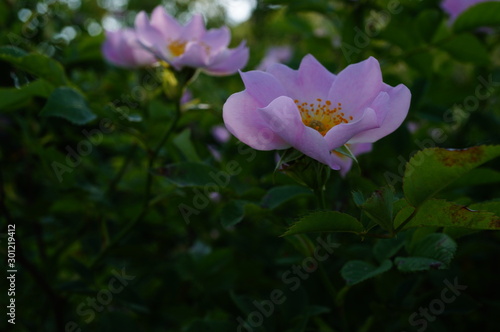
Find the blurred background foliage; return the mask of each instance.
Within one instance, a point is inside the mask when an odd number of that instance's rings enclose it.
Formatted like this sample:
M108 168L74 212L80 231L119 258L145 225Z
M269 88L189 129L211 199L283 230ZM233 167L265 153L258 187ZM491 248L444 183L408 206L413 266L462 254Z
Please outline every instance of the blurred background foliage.
M136 13L163 4L171 14L185 22L195 11L204 14L209 28L229 24L233 34L232 47L244 39L252 52L246 70L256 69L271 46L289 46L293 54L286 64L296 69L302 57L310 52L333 73L373 55L380 61L386 84L407 84L413 95L409 115L401 129L376 143L373 152L359 157L360 169L353 168L345 180L334 174L326 196L330 208L357 215L351 192L356 189L367 195L387 183L387 172L397 175L414 152L428 146L456 148L499 143L500 105L499 83L480 89L488 98L477 99L477 88L486 82L500 82L500 34L493 28L453 32L438 1L325 1L260 0L256 1L61 0L0 2L0 45L9 45L54 59L62 65L65 85L80 92L95 118L82 124L39 114L47 103L48 91L55 86L61 68L39 59L34 65L48 68L47 74L38 76L0 57L0 108L2 235L10 222L16 224L17 284L17 331L73 331L71 321L84 331L236 331L238 319L258 309L250 302L268 300L272 289L282 289L288 298L256 331L415 331L408 321L411 314L440 296L443 280L456 278L469 288L427 327L427 331L494 331L499 308L496 266L500 249L498 232L480 232L456 239L459 248L449 269L406 274L395 270L348 288L338 272L348 259L376 260L371 247L380 240L334 234L330 240L341 245L325 263L326 274L343 293L341 309L335 308L316 271L292 293L282 281L282 275L306 257L296 250L296 237L278 237L297 217L315 209L315 197L297 188L291 179L278 172L274 174L275 152L254 152L232 138L227 142L216 141L211 130L222 123L221 108L228 96L244 88L239 76L213 77L201 74L189 88L194 99L185 105L180 125L159 156L163 164L201 161L218 172L235 160L243 169L186 223L177 206L192 203L199 191L188 184L179 186L161 176L154 176L152 208L139 224L114 246L107 249L113 238L142 211L148 156L173 117L173 107L152 87L158 87L154 70L124 70L105 63L100 52L105 30L132 25ZM462 204L499 198L499 161L493 161L440 196ZM86 132L99 129L101 119L111 119L111 127L89 154L73 160L79 165L62 174L61 182L53 168L54 162L67 165L68 147L76 151ZM117 270L136 277L90 320L77 309L106 288ZM287 185L290 198L282 200L270 189ZM456 111L473 100L475 106L466 111ZM13 328L2 319L0 329ZM395 181L396 192L401 192L401 181ZM0 251L6 253L5 236ZM2 295L2 308L8 302Z

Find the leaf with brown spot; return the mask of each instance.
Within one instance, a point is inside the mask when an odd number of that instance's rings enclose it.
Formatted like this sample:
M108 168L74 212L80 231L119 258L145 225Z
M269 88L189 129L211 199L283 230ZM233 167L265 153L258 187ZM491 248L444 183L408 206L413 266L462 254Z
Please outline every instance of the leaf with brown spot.
M420 151L414 155L406 165L403 183L403 188L406 198L411 205L417 207L435 195L456 180L460 178L473 169L499 156L500 156L500 145L492 145L488 146L484 145L461 150L449 150L441 148L431 148Z
M416 227L428 227L432 226L439 227L448 227L463 228L481 230L497 230L499 225L498 221L500 217L492 212L484 210L475 210L470 207L468 207L443 200L431 199L426 202L421 206L416 214L409 223L405 225L404 229ZM403 220L396 218L395 226L396 228Z

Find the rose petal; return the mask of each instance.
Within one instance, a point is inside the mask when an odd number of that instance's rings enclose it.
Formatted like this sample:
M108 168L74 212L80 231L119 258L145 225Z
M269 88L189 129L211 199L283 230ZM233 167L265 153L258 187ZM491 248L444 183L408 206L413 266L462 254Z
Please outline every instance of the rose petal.
M210 49L210 53L216 55L220 52L227 47L230 41L230 32L227 27L223 27L218 29L211 29L207 31L201 40L201 42L207 45Z
M105 41L102 46L102 51L104 56L108 61L116 64L122 62L119 60L121 60L118 56L119 34L115 31L106 31L106 37Z
M393 132L402 124L408 113L411 100L411 93L407 87L401 84L393 88L387 85L386 86L383 92L380 93L371 106L377 114L379 123L379 128L373 129L354 135L352 139L348 142L353 143L374 142L387 135Z
M164 39L164 43L171 41L178 40L181 36L182 31L183 27L177 22L177 20L168 14L164 7L158 5L153 11L151 15L151 19L150 23L152 27L156 28L160 33Z
M292 48L289 46L274 46L276 47L271 47L267 50L266 54L257 67L258 70L265 70L272 65L278 63L288 62L292 56Z
M364 154L372 151L373 147L373 144L371 143L358 143L354 144L351 144L349 148L354 155L356 156Z
M205 33L205 25L203 17L201 14L195 14L183 29L181 38L186 41L195 40L201 40Z
M127 28L116 31L110 31L106 32L106 39L102 47L102 51L105 58L110 62L118 66L132 68L155 64L156 60L153 54L147 51L141 46L137 40L136 35L133 29Z
M249 56L249 51L244 42L242 42L237 48L233 49L226 49L219 53L213 60L212 64L205 68L205 72L214 75L227 75L235 73L239 70L243 68L247 64Z
M259 111L260 103L246 91L232 94L223 106L223 120L228 130L241 141L255 149L260 150L277 150L287 148L291 146L269 128L267 123L262 117Z
M298 70L298 77L301 96L307 100L315 100L318 98L323 98L327 97L330 89L335 81L336 77L331 73L312 56L313 55L307 54L303 59Z
M322 135L317 131L304 125L297 107L292 99L285 96L281 96L272 101L267 107L260 109L261 113L272 131L293 147L308 156L324 163L334 169L339 169L339 166L335 164L327 145Z
M327 143L330 150L333 150L338 148L350 141L356 134L364 132L364 131L378 127L377 116L374 110L370 108L367 108L362 116L359 120L348 123L343 123L335 126L328 131L324 137Z
M306 55L302 61L298 70L298 71L293 70L286 66L281 64L275 64L269 67L267 71L268 72L277 78L287 91L287 95L304 102L314 101L318 98L326 98L331 87L335 79L335 75L331 73L325 68L311 55Z
M259 107L264 107L266 106L275 99L285 94L285 91L279 82L271 75L265 72L259 71L250 71L248 72L241 72L240 74L245 86L247 93L253 97L258 103Z
M209 56L206 51L204 46L197 42L191 42L186 45L185 52L181 55L171 60L172 65L178 69L184 66L193 67L204 67L208 65L209 61Z
M143 10L135 17L135 29L138 41L147 49L152 50L156 53L156 46L160 45L164 47L166 46L166 40L158 30L150 24L147 14Z
M343 111L347 116L353 116L355 119L362 115L366 107L369 107L372 102L376 97L383 87L381 72L379 63L375 58L371 57L366 60L359 63L350 65L340 72L333 83L329 92L328 97L334 104L341 103Z
M336 158L336 163L340 166L340 170L339 170L341 177L345 177L350 170L353 164L353 159L347 156L341 154L337 152L333 152L332 155L334 155L337 159Z
M295 96L300 89L297 83L298 71L292 69L285 65L281 64L273 64L267 68L266 72L274 76L286 90L286 95L291 96Z

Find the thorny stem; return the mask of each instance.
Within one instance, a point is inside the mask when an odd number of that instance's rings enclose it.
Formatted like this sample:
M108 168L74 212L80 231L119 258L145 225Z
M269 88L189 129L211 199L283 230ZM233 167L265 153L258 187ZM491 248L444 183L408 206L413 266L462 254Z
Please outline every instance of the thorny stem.
M162 147L163 147L176 127L181 115L181 95L176 101L176 104L174 117L169 127L155 149L154 149L149 158L144 200L143 208L137 217L129 222L110 242L91 263L90 267L93 268L101 261L114 246L120 241L146 216L149 211L153 178L153 174L152 170Z

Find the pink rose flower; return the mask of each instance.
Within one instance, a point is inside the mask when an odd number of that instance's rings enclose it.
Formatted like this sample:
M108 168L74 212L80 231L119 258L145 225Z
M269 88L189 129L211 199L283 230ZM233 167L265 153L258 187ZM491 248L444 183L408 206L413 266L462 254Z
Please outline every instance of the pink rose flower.
M303 58L298 71L281 64L272 65L267 71L252 71L240 73L246 89L230 96L223 107L223 119L228 130L241 141L258 150L280 150L292 147L306 155L337 170L347 168L346 159L332 151L346 144L372 143L391 133L401 125L409 110L411 94L408 88L401 84L395 87L383 83L379 62L372 57L359 63L350 65L337 75L332 74L326 69L310 54Z
M102 47L103 54L106 60L117 66L129 68L133 68L145 66L150 66L156 63L157 61L153 54L144 49L139 43L136 37L136 34L134 30L129 28L113 31L106 31L106 39Z
M140 43L157 57L173 66L176 70L180 70L184 67L199 68L212 75L226 75L233 74L246 65L250 53L244 42L234 49L228 49L230 38L230 32L227 27L206 30L202 15L194 15L189 23L183 26L167 13L163 7L157 6L153 11L150 20L145 12L140 12L137 16L135 22L136 30Z
M260 63L257 67L258 70L264 70L271 65L277 63L286 63L291 59L292 55L292 50L290 46L275 46L269 48L266 53L264 57Z

